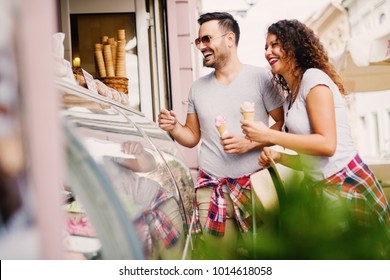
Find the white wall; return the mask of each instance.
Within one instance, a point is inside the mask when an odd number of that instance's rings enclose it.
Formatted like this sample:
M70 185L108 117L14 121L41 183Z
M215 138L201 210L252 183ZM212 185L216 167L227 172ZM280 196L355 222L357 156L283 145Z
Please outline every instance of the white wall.
M354 93L351 102L351 123L356 144L360 154L369 161L375 161L390 160L390 90L385 91L370 92L358 93Z

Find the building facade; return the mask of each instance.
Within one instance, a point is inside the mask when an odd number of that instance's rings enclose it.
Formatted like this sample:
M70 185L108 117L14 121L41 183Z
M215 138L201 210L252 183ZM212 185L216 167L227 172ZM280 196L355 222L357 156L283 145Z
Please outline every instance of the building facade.
M312 16L306 23L317 32L326 48L332 61L341 75L350 94L347 98L347 103L353 134L358 151L374 171L384 185L389 185L390 179L389 172L385 172L390 168L390 27L390 1L386 0L365 1L361 0L335 0L322 11Z

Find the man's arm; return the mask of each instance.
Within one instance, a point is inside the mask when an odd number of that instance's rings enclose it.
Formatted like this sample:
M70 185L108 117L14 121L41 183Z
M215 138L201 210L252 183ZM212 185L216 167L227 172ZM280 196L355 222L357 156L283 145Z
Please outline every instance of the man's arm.
M134 141L128 141L121 144L121 151L126 154L134 155L136 159L117 159L117 162L126 167L136 172L149 172L155 169L157 165L155 160L152 154L151 154L145 150L141 143Z

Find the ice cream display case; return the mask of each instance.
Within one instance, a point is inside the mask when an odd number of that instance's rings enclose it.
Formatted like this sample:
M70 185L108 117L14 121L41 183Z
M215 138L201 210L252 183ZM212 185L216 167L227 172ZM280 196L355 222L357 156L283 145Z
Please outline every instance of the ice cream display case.
M144 117L141 113L132 110L120 103L97 94L87 89L63 80L55 82L60 92L63 106L60 114L65 130L65 139L67 162L67 176L63 188L65 218L65 246L69 255L77 258L100 259L184 259L186 241L189 235L189 226L192 215L192 202L194 194L193 180L173 140L153 122Z

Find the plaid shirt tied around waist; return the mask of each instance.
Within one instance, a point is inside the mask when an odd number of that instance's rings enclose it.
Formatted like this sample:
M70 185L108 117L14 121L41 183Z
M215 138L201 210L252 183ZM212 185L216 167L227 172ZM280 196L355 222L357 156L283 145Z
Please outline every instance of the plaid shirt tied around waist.
M233 203L235 218L240 228L243 232L247 232L251 226L252 208L250 199L243 193L242 189L246 189L250 190L250 176L252 173L239 178L220 178L214 177L208 174L203 170L200 170L198 179L195 187L195 191L200 188L207 187L213 187L213 192L211 198L208 214L204 228L204 231L216 236L224 236L226 216L226 202L223 191L223 185L227 186L229 190L229 195ZM199 210L195 194L194 205L195 220L194 227L194 233L201 233L202 230L199 219Z
M149 223L154 223L154 232L157 238L162 240L164 245L167 249L174 245L180 237L180 233L175 227L169 218L159 208L160 205L170 199L175 199L172 195L166 193L159 189L155 198L151 204L149 209L144 210L139 218L135 219L135 224L138 231L139 238L142 240L143 245L143 249L146 256L150 256L152 252L153 248L153 243L152 238L149 227Z
M359 155L356 155L345 168L321 182L325 184L323 189L331 194L338 195L352 202L351 204L352 210L360 221L366 224L377 221L384 229L390 239L390 208L382 187L366 164L362 160Z

